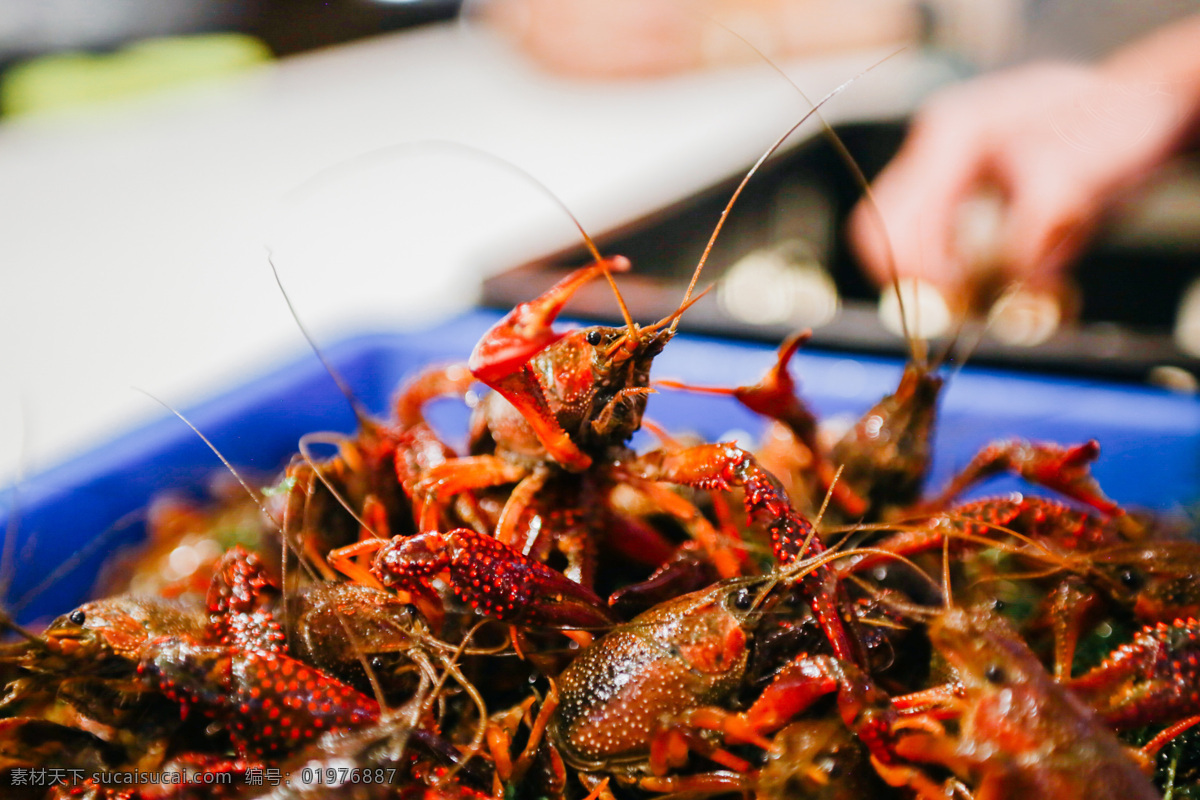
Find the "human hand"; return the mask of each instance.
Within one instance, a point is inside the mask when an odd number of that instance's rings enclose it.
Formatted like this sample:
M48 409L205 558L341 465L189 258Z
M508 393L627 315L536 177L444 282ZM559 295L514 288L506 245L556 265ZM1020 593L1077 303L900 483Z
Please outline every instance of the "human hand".
M990 268L1036 292L1058 292L1065 271L1111 206L1175 150L1187 121L1188 98L1168 85L1124 69L1046 63L994 74L944 90L922 107L901 150L872 187L878 216L865 200L853 212L848 229L851 244L869 274L882 286L893 280L889 244L898 276L928 280L956 305L964 304L979 269ZM972 199L989 192L998 192L1003 206L994 241L982 249L962 235L962 210Z

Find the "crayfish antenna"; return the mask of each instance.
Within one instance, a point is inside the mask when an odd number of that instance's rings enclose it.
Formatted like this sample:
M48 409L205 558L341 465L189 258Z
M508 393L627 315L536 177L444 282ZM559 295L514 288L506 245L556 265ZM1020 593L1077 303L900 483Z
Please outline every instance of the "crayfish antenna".
M883 237L885 259L888 263L899 305L901 326L906 340L913 346L916 340L910 333L900 288L894 253L885 221L876 201L870 184L857 161L850 152L841 138L818 110L829 96L814 104L799 85L764 52L740 33L714 18L708 16L707 20L739 40L773 70L799 94L802 99L812 107L811 113L822 125L823 133L863 193L874 222ZM852 81L907 49L900 47L851 79ZM915 349L913 353L914 360L923 361L924 352L919 357Z
M894 560L907 565L927 580L933 586L938 586L937 582L933 579L912 560L904 556L890 551L868 546L864 546L842 549L839 542L838 546L832 547L820 554L806 559L795 561L777 572L776 582L797 580L836 560L863 555L875 555Z
M614 278L609 270L605 268L604 275L613 291L625 322L627 328L626 339L628 346L634 348L639 338L639 330L632 317ZM603 259L597 258L597 263L603 263Z
M812 526L813 530L809 534L810 539L821 524L834 493L836 487L844 469L844 465L839 465L832 479L823 499L822 504L815 519ZM799 552L805 552L810 543L807 539Z
M257 505L264 515L280 533L284 549L283 565L286 570L286 555L289 543L283 523L275 517L259 493L252 488L244 477L206 435L199 430L184 414L153 394L140 388L136 389L162 406L181 421L208 447L234 477L253 502ZM297 553L302 565L305 566L311 578L316 579L315 573L303 558L303 554ZM286 581L286 571L283 577Z
M267 247L267 257L276 283L294 321L317 358L349 404L360 429L370 429L374 424L369 412L353 391L340 373L335 369L305 325L295 307L278 271L271 248ZM286 521L277 521L266 509L263 503L221 453L186 419L178 411L166 406L190 427L211 448L247 491L279 531L283 542L281 556L281 581L286 588L288 575L288 553L291 547L287 531ZM372 671L367 668L367 675L375 690L377 700L383 709L383 697ZM297 552L298 559L311 578L315 578L315 570L302 553ZM285 601L283 608L282 624L286 630L287 605ZM338 493L329 487L335 497L350 510ZM310 466L319 477L325 479L306 456ZM360 660L366 669L366 659L360 653ZM343 622L343 627L350 636L348 626Z
M657 379L652 382L655 388L664 388L702 394L708 394L722 396L734 396L736 388L731 387L700 385L689 384L679 380L667 378L665 379Z
M260 494L252 488L246 480L211 441L188 419L179 411L164 401L144 389L136 388L142 394L161 405L184 423L217 457L250 497L274 525L279 526L279 522L264 503Z
M942 568L943 600L944 608L948 610L953 607L950 564L950 541L948 537L944 537L942 543Z
M656 331L669 323L671 324L673 332L678 321L684 313L708 294L715 288L715 284L711 284L694 297L684 302L674 311L662 320L643 329L643 332L649 332Z
M285 556L287 551L287 537L281 522L277 520L265 503L260 493L254 490L247 481L216 446L181 412L148 391L138 388L137 390L166 409L179 419L212 451L225 467L234 477L253 502L257 505L264 515L280 532ZM286 557L283 562L286 571Z
M679 310L669 316L674 317L669 330L673 334L677 328L682 309L687 306L704 267L729 214L750 180L758 170L783 144L792 134L811 117L818 114L819 109L860 77L896 54L893 53L850 78L829 92L821 99L767 149L751 167L736 188L721 213L692 275Z
M822 522L844 468L844 465L839 465L827 489L818 513L799 550L800 553L807 552L813 540L817 535L817 531ZM848 536L830 550L836 551L849 541Z
M870 184L857 161L833 128L818 111L824 100L814 105L799 85L770 58L751 42L740 34L717 20L710 18L711 22L741 41L789 84L812 108L812 112L822 124L824 134L862 192L873 223L882 235L884 257L892 277L892 289L896 295L901 331L909 347L911 357L923 374L929 371L927 347L910 325L890 235ZM869 67L867 72L907 49L903 46ZM919 319L915 328L920 329ZM851 79L857 79L863 72ZM916 312L920 313L918 302Z
M346 398L349 403L358 423L362 428L370 425L370 414L362 403L353 392L346 381L328 360L302 321L282 281L281 277L273 259L273 254L268 246L267 251L268 259L274 278L294 321L316 356L339 390Z
M514 164L493 154L464 145L460 145L465 149L507 167L532 184L552 200L571 221L582 238L585 247L596 264L601 265L606 262L593 238L588 233L578 218L562 200L543 183L528 172ZM638 328L609 269L603 269L604 275L613 291L628 330L628 335L632 341L637 339Z

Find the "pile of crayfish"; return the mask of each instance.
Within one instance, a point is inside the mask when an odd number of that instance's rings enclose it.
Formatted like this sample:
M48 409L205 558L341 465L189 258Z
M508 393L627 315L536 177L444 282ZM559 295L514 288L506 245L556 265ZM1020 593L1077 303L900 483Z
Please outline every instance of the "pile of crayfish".
M555 318L581 284L628 269L627 260L599 258L496 322L463 365L430 367L401 387L387 419L360 413L358 431L339 440L337 456L316 460L305 446L271 489L231 495L213 508L165 504L139 568L123 567L126 591L86 603L48 624L0 649L0 780L5 798L305 797L612 798L734 795L787 798L1146 798L1187 795L1200 781L1200 748L1189 728L1200 719L1200 545L1110 501L1089 472L1100 446L1001 440L981 451L944 489L924 488L941 379L923 359L913 358L895 389L838 438L829 436L804 404L788 365L804 336L789 339L758 384L720 389L766 419L768 432L755 452L733 443L696 443L653 426L659 447L636 453L627 443L642 425L652 366L688 305L656 324L555 329ZM467 455L456 452L426 419L428 404L447 395L473 400ZM1015 473L1045 493L961 501L966 488L999 472ZM197 536L210 544L187 574L164 576L162 561Z

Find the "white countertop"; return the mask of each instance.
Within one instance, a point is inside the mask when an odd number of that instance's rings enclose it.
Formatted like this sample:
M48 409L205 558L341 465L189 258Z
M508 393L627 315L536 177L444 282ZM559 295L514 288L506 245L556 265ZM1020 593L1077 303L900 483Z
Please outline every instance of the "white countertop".
M555 203L491 159L429 140L458 142L507 160L540 179L594 234L642 215L743 169L805 111L807 105L768 65L757 65L641 82L577 82L546 75L486 32L442 24L282 61L242 77L104 108L10 121L0 129L0 483L42 470L163 411L134 386L181 408L306 349L267 266L267 245L304 322L324 342L357 330L418 327L474 303L479 276L574 243L578 234ZM858 80L825 107L830 121L900 115L948 72L917 54L901 53ZM783 65L810 97L816 99L886 54L872 52ZM800 137L820 131L810 122Z

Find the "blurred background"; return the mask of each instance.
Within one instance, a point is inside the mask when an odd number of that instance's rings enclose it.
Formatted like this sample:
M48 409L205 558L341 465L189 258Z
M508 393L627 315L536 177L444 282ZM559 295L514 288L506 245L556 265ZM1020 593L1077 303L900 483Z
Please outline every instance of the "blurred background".
M445 0L0 0L0 485L81 452L162 411L133 386L182 408L306 350L270 269L269 255L303 322L324 342L365 330L419 328L482 302L503 307L530 296L580 258L578 233L563 206L606 247L635 260L628 293L639 317L657 318L673 308L726 199L744 170L826 93L854 79L821 109L870 178L901 144L912 111L935 89L977 73L1045 56L1092 61L1137 36L1200 9L1195 0L1060 2L695 0L495 0L467 5ZM730 278L687 319L697 329L773 341L805 325L817 329L813 345L901 353L906 347L876 315L879 290L859 269L842 233L860 188L816 123L809 122L752 183L715 252L706 279ZM1087 250L1068 308L1022 310L1014 331L995 324L973 355L978 361L1193 388L1200 344L1185 318L1200 251L1200 170L1184 158L1123 210ZM615 312L609 294L583 295L574 313L603 317Z
M277 58L434 21L452 19L459 12L460 0L231 0L222 3L215 0L106 0L97 3L84 0L55 0L46 3L35 0L6 0L0 22L0 62L6 69L38 57L67 52L102 54L154 37L189 36L235 32L256 39Z

